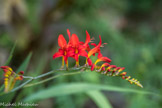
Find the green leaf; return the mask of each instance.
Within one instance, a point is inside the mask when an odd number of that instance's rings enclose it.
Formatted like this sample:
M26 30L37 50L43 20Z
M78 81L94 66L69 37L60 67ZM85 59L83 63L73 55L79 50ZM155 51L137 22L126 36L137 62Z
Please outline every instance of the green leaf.
M103 95L104 94L99 91L90 91L85 93L96 103L99 108L112 108L112 107L108 100L108 99Z
M19 67L16 72L17 73L20 71L24 71L24 74L29 64L32 54L33 53L29 53L28 55L23 62ZM15 86L17 86L21 83L19 81Z
M26 71L27 68L32 55L32 53L29 53L25 60L23 62L17 70L16 73L20 71Z
M154 95L158 95L156 94L151 92L138 90L126 88L123 88L112 86L94 84L82 83L73 83L69 84L66 84L54 86L50 88L48 88L44 90L42 90L36 93L32 94L25 99L25 101L38 100L44 99L52 97L64 95L68 95L77 93L81 93L94 90L104 90L109 91L124 92L128 93L128 92L132 93L147 94Z
M13 55L16 45L17 42L15 42L14 46L12 48L9 56L5 64L5 66L9 65L9 64L12 59Z

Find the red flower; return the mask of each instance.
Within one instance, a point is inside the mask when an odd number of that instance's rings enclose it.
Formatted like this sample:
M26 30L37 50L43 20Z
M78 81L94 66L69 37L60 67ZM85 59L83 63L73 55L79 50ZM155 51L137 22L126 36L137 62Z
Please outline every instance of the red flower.
M100 53L100 48L102 43L101 36L99 36L100 40L99 44L88 52L88 58L92 55L96 53Z
M100 48L102 43L101 36L99 36L100 42L97 44L99 45L97 45L93 43L92 45L96 46L88 52L88 57L86 63L87 65L87 61L90 66L91 66L91 61L90 57L91 55L95 55L95 53L98 53L98 58L102 57L102 55L100 51ZM89 59L89 60L88 61L88 59Z
M87 35L85 43L83 45L83 42L80 42L77 35L76 34L72 34L72 36L70 38L70 42L71 48L70 49L71 51L69 52L73 53L73 57L76 61L76 66L79 66L79 56L88 57L88 55L86 51L85 51L88 47L88 43L90 42L90 38L89 34ZM87 31L86 33L88 33Z
M64 66L64 60L67 68L68 68L68 57L72 56L72 52L71 54L69 51L70 44L69 46L70 43L67 44L67 42L62 34L60 34L58 38L58 44L60 48L59 48L58 52L57 52L53 55L53 59L60 57L62 57L62 69ZM70 33L68 29L67 32L67 33L70 39Z
M76 61L76 66L79 66L79 56L83 56L87 58L88 56L87 51L86 53L86 49L88 51L90 49L88 43L91 41L90 36L86 30L86 39L85 43L80 41L79 40L77 35L76 34L72 34L71 36L69 29L67 29L67 33L69 37L69 41L67 44L67 42L62 34L59 35L58 40L58 44L60 47L58 51L59 52L57 52L53 55L53 59L57 58L58 57L62 57L62 67L64 67L64 60L67 68L68 66L68 57L73 57Z

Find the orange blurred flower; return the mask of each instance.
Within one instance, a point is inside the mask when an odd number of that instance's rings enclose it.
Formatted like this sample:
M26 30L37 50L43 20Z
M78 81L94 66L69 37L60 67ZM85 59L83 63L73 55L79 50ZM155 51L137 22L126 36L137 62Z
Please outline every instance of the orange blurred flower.
M0 68L3 69L4 73L4 78L5 92L7 92L13 89L15 84L17 80L23 80L23 76L21 76L25 73L22 71L21 71L17 74L12 70L13 69L8 66L1 66Z

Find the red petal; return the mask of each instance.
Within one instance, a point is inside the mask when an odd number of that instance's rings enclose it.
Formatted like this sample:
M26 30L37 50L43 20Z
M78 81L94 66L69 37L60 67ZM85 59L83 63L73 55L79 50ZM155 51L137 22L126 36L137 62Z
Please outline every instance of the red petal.
M24 73L24 71L20 71L19 73L18 71L18 75L23 75Z
M67 33L69 37L70 40L70 35L71 37L69 29L67 29Z
M8 69L3 69L3 70L5 73L9 71Z
M101 58L102 56L101 52L98 53L98 58Z
M53 55L53 59L63 56L63 53L59 52L57 52Z
M92 46L96 47L97 45L95 43L91 43Z
M70 57L74 56L75 55L74 51L68 51L67 56Z
M87 45L90 41L90 36L88 32L86 30L86 40L84 44L84 46L88 46Z
M58 38L58 45L62 48L66 48L67 43L63 35L61 33Z
M99 36L100 40L99 44L88 52L88 57L89 57L94 54L98 52L99 49L100 51L101 42L102 44L101 36Z
M79 44L82 45L85 43L81 41L80 40Z
M109 62L110 64L111 61L112 60L107 57L100 57L102 58L98 58L102 61Z
M89 45L87 45L86 51L90 52L89 51L91 50Z
M1 66L0 68L5 69L11 68L8 66Z
M109 63L105 63L103 64L102 64L101 68L104 67L111 65Z
M106 71L110 72L112 70L109 69Z
M119 75L125 76L127 73L128 72L123 72Z
M92 64L92 62L90 58L87 59L89 66L93 65Z
M104 71L105 71L105 67L102 67L101 70Z
M94 63L93 65L92 63L91 70L92 71L93 71L95 67Z
M115 65L110 65L109 67L114 68L118 67Z
M95 63L96 64L101 61L108 62L110 63L111 61L112 60L107 57L100 57L102 58L97 59Z
M120 72L124 70L126 68L124 67L121 68L117 71Z
M75 54L75 60L78 61L79 57L79 55L77 54Z
M0 68L3 69L4 72L8 72L8 71L12 72L13 71L11 67L7 66L1 66Z
M88 52L88 57L90 57L90 56L95 54L98 50L98 47L96 47L92 49Z
M81 56L88 57L88 55L86 51L82 50L79 54Z
M116 70L118 70L122 67L117 67Z
M101 37L99 34L100 41L98 45L101 46L102 42Z
M79 45L79 40L76 34L72 34L71 39L70 37L70 42L73 48L74 47L78 47Z

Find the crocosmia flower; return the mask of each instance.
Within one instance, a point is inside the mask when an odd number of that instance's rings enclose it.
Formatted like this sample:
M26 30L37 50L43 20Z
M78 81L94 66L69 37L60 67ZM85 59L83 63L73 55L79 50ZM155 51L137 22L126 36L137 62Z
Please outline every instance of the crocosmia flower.
M90 43L93 38L91 39L89 34L86 30L86 38L85 42L79 41L78 35L74 34L71 35L71 34L68 28L67 30L67 33L69 37L69 42L66 41L62 34L59 35L58 40L58 44L60 48L59 48L58 52L56 52L53 56L54 59L58 57L62 57L62 66L64 66L64 60L66 64L67 69L68 67L68 57L70 57L74 58L76 62L76 66L79 67L79 56L82 56L86 58L86 62L84 66L86 69L90 69L91 71L95 71L99 73L103 74L107 76L116 76L120 77L125 80L126 80L132 84L134 84L140 87L143 87L137 79L133 78L130 77L132 76L126 76L127 72L121 72L126 68L122 67L118 67L115 65L110 64L112 60L102 54L100 49L105 43L102 44L101 36L99 36L99 42L98 44L92 43L90 44L93 48L92 49L90 48L89 43ZM93 55L94 57L97 52L98 56L97 54L97 60L93 63L90 57ZM99 63L100 62L102 63ZM88 67L90 68L87 68Z
M13 69L8 66L1 66L0 68L3 69L4 73L4 78L5 92L7 92L13 89L15 84L17 80L23 80L23 76L21 76L25 73L22 71L21 71L17 74L12 70Z
M70 29L67 29L67 33L69 37L69 41L67 44L67 42L62 34L59 35L58 40L58 44L60 48L59 48L58 52L57 52L53 55L53 59L57 58L58 57L62 57L62 67L64 67L64 60L67 68L68 68L68 57L70 57L74 58L76 62L76 65L78 68L79 64L79 56L82 56L87 58L88 56L87 52L85 52L90 50L90 49L89 45L87 44L91 41L90 36L86 30L86 39L85 43L80 41L79 40L78 36L76 34L72 34L71 36L71 34L69 30Z
M88 53L88 57L86 63L87 65L87 61L90 66L92 65L91 61L92 62L90 58L91 55L96 55L94 54L98 53L98 58L102 57L101 51L100 48L102 44L101 36L99 36L100 41L97 46L96 44L92 45L95 46L95 47L91 49Z
M67 43L67 42L62 34L60 34L58 38L58 44L60 48L59 48L58 52L57 52L53 55L53 59L60 57L62 57L62 69L64 66L64 60L67 68L68 68L68 57L74 56L73 55L73 53L70 53L69 49L70 51L70 43ZM70 39L70 33L68 29L67 32Z
M102 55L100 51L100 48L102 43L101 36L99 36L100 41L97 46L96 46L88 52L88 58L92 55L96 53L99 53L98 58L102 57Z
M79 64L79 56L88 57L88 55L86 51L87 46L89 42L88 39L91 37L88 37L86 41L82 46L82 44L79 40L78 36L76 34L72 34L72 36L70 38L71 47L71 51L69 51L73 53L73 57L76 61L76 65L78 68Z

